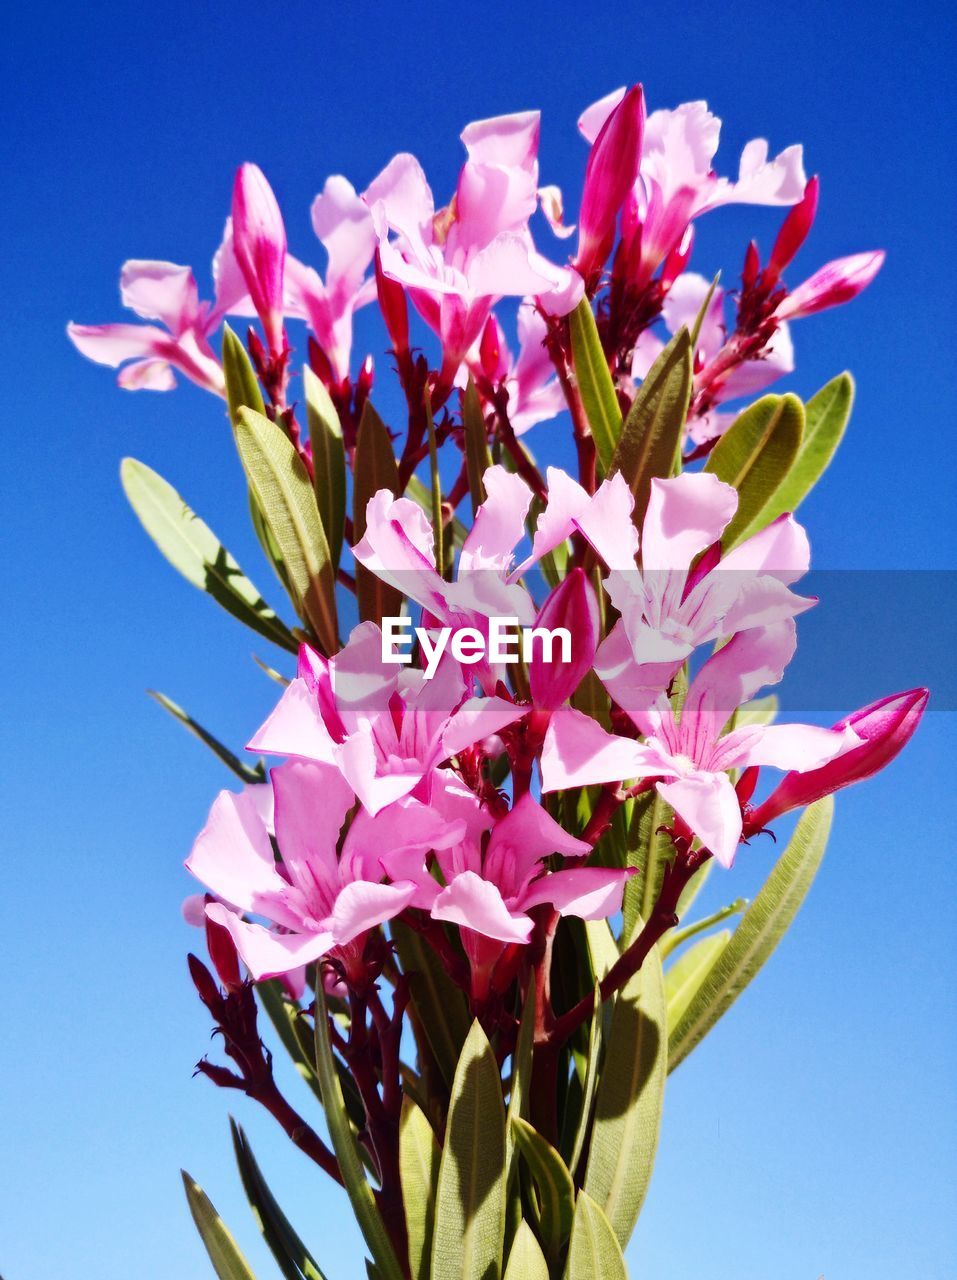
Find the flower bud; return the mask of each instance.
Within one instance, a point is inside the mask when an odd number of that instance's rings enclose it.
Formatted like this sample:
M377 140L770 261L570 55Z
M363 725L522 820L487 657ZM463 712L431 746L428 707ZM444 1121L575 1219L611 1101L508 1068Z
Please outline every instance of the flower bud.
M233 188L232 215L234 252L247 286L253 304L263 326L270 349L275 356L281 354L284 348L283 317L283 286L286 249L286 237L282 216L271 188L257 165L246 163L237 172Z
M242 986L242 981L237 950L229 931L223 926L213 921L207 916L205 920L206 943L209 955L221 983L227 991L233 991Z
M374 268L377 293L380 309L396 356L400 357L409 352L409 342L408 308L404 289L401 284L385 275L382 269L380 252L377 248L374 258Z
M628 91L606 120L591 149L586 169L579 222L579 246L575 266L588 285L600 271L612 247L618 213L638 178L644 123L644 105L642 87L638 85Z
M920 688L887 697L857 711L833 727L839 731L850 726L861 741L819 768L804 772L789 772L768 798L752 812L749 823L751 829L761 828L791 809L805 806L844 787L873 775L896 757L915 731L928 701L928 690Z
M819 180L815 175L808 182L801 200L789 211L778 233L771 255L766 273L766 282L771 283L776 282L781 273L790 263L804 242L813 224L816 214L819 195Z
M835 260L827 264L787 296L777 308L775 314L778 320L800 318L848 302L864 290L872 281L882 266L885 256L884 251L871 251Z
M553 639L532 637L532 656L528 665L529 686L534 706L550 711L561 705L575 690L593 664L599 637L600 622L596 597L582 569L576 568L552 591L536 618L534 627L552 630L559 627L567 629L571 638L568 662L562 659L561 636ZM553 660L545 661L546 655Z

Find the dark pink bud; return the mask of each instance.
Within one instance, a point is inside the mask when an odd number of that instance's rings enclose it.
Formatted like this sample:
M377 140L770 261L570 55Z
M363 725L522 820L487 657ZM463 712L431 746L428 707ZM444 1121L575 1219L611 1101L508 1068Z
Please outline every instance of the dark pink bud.
M286 237L282 216L271 188L257 165L246 163L237 172L233 188L232 217L234 252L247 286L253 304L263 326L270 349L275 356L284 351L283 314L283 285L286 248Z
M498 382L508 370L503 368L501 336L498 324L494 315L490 315L487 320L481 337L479 353L480 363L484 375L492 382Z
M752 240L749 244L745 256L744 265L742 271L742 280L743 292L747 292L753 288L760 272L760 257L756 243Z
M618 214L638 178L645 113L642 87L638 85L629 90L605 122L591 149L586 169L579 222L579 247L575 266L587 283L600 272L612 247Z
M217 1017L223 1006L223 997L212 975L203 963L194 954L189 953L187 959L191 979L203 1004Z
M804 242L813 224L816 214L819 195L819 179L815 175L807 183L803 197L789 212L780 229L773 248L766 273L766 279L769 284L776 282L781 273L790 263Z
M534 706L550 711L561 705L575 690L593 664L599 637L600 623L598 605L594 592L581 568L576 568L551 593L537 616L534 626L553 633L560 627L568 633L569 639L563 654L563 636L554 633L551 639L532 633L532 656L528 665L529 685Z
M919 688L885 698L859 710L833 727L838 731L850 726L861 740L860 744L852 747L820 768L805 772L789 772L770 796L752 812L749 825L753 829L763 827L786 812L809 804L842 788L871 776L895 758L913 734L924 712L929 696L928 690Z
M885 258L885 251L872 251L835 260L827 264L786 297L777 308L775 314L779 320L800 318L849 301L863 291L872 281L880 269Z
M380 308L395 354L399 356L406 354L409 349L408 307L405 292L401 284L385 275L382 270L379 249L375 254L374 263L377 294Z
M207 916L205 920L206 941L209 955L221 983L227 991L234 991L242 987L242 981L237 950L229 931L221 925L213 921Z

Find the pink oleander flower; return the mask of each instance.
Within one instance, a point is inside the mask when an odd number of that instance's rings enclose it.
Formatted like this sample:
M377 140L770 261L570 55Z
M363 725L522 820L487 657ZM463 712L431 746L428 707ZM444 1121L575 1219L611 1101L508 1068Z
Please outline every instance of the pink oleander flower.
M352 977L360 974L364 937L370 929L399 913L413 899L417 887L411 882L388 884L369 844L353 837L352 848L337 854L340 831L356 798L339 771L331 765L299 760L278 767L270 774L275 795L275 836L282 860L276 861L270 835L255 802L245 793L220 792L185 866L221 900L206 904L206 917L228 931L254 981L284 974L334 951ZM402 814L398 811L388 839L393 848L401 843ZM265 918L270 927L245 919L246 914Z
M287 249L285 228L280 210L272 189L261 170L255 164L245 163L237 171L234 182L231 216L235 256L243 276L252 304L262 324L270 351L276 356L281 356L286 348L283 322L284 308L284 275Z
M614 239L618 216L638 177L645 120L644 96L641 86L637 85L623 94L604 120L594 137L586 168L579 220L579 241L575 267L589 286L595 283L609 255Z
M798 319L844 303L853 299L867 287L877 275L885 259L885 252L879 250L856 254L829 262L791 292L777 307L774 314L779 320Z
M301 649L298 675L285 689L274 711L248 744L250 750L329 763L340 771L371 816L410 793L444 760L519 719L525 710L497 697L469 698L458 664L443 659L433 679L426 681L423 672L382 662L382 631L371 621L356 627L345 647L329 661L305 646Z
M872 776L897 756L912 736L923 715L929 696L928 689L918 688L881 699L853 713L834 726L834 732L852 731L857 740L849 739L842 751L819 768L809 771L788 773L767 799L749 815L748 825L753 830L760 829L790 810L807 805L846 786Z
M568 707L555 712L546 735L542 758L543 792L634 778L655 778L659 793L722 865L730 868L743 833L741 806L728 770L764 765L803 771L813 770L859 744L859 738L848 725L832 730L806 725L749 725L724 731L735 711L762 687L779 682L796 646L796 630L792 618L771 626L738 633L704 664L691 683L678 722L667 694L649 695L643 708L633 701L628 713L645 738L642 744L613 735Z
M462 943L471 964L473 998L486 996L496 965L507 956L509 947L528 943L534 924L528 912L537 905L550 904L561 914L590 919L606 918L620 909L623 886L630 873L622 869L582 867L546 872L545 860L554 855L580 859L592 852L589 844L568 834L529 793L522 797L506 815L494 822L469 791L453 780L446 779L443 794L433 794L433 804L450 815L468 814L465 837L457 844L437 850L434 858L442 881L437 881L425 864L404 856L386 857L385 864L395 874L417 879L420 892L414 903L429 909L433 918L460 926ZM486 841L482 835L491 828Z
M639 177L624 212L620 270L633 288L644 288L665 258L681 249L694 219L713 209L731 203L778 206L796 204L806 188L801 146L790 146L770 161L767 141L755 138L742 151L737 181L718 176L713 165L722 125L702 101L683 104L673 110L658 110L649 115L645 124ZM578 123L587 141L594 142L609 115L621 101L625 92L622 88L588 107Z
M161 261L131 260L124 263L119 280L122 304L152 324L121 323L100 325L68 324L67 334L81 354L98 363L120 369L118 384L125 389L171 390L176 384L174 368L198 385L218 395L226 395L222 369L209 340L227 314L245 314L250 302L234 256L231 229L227 226L225 239L212 262L216 290L214 303L199 301L197 284L191 268Z
M520 436L536 424L553 419L566 409L566 401L544 342L547 330L546 322L531 302L525 301L518 308L517 329L520 346L517 358L513 360L500 325L494 313L488 317L477 349L470 353L466 364L478 379L484 379L494 388L504 387L508 395L507 407L509 422L516 435Z
M531 296L549 298L551 310L560 315L571 309L581 295L581 282L576 273L551 263L536 251L527 225L538 203L538 112L527 112L468 124L461 136L469 157L461 170L455 197L446 209L436 211L433 195L418 161L408 153L396 156L364 193L375 223L382 271L405 286L416 309L442 341L443 360L440 382L450 388L466 355L480 337L493 305L503 296Z
M723 381L713 397L715 405L760 393L778 379L794 370L794 350L788 325L781 321L758 357L738 364ZM710 282L697 273L688 272L681 275L670 288L662 304L662 319L670 336L684 327L691 332L711 286ZM695 368L699 370L707 366L723 348L727 335L725 320L725 291L716 287L701 326L694 354ZM736 413L723 413L712 406L705 413L693 415L688 421L687 432L692 443L699 444L719 437L735 419ZM666 344L652 329L645 329L635 343L631 372L634 379L642 381Z

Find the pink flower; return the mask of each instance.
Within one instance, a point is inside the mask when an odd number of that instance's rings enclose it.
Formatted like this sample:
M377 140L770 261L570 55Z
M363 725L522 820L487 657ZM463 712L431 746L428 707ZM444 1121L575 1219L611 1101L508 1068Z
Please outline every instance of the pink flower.
M284 272L286 256L286 236L282 216L271 188L261 170L254 164L247 163L240 166L235 177L232 202L232 223L235 255L256 312L263 326L269 347L274 355L281 355L285 348L283 325L284 299Z
M572 309L581 293L581 283L575 273L551 264L535 250L527 225L537 203L539 113L532 112L475 122L462 131L468 158L461 172L455 197L449 207L436 213L433 195L418 161L407 153L396 156L364 193L375 222L383 273L405 285L416 309L441 339L443 351L442 381L450 387L464 358L480 336L493 304L503 296L554 296L559 313Z
M884 251L870 251L835 260L821 268L789 294L776 309L775 316L781 320L800 318L852 300L870 284L880 269L886 256Z
M586 169L579 221L579 243L575 266L586 282L593 285L601 271L612 247L619 213L638 176L641 154L645 112L642 88L638 85L627 91L607 116L593 141Z
M546 652L541 642L533 643L533 655L528 664L528 676L532 703L538 709L553 711L572 695L593 664L600 633L599 602L582 568L575 568L552 590L535 619L535 629L554 630L562 627L571 636L571 657L566 662L552 652Z
M929 695L927 689L919 688L884 698L855 712L834 726L834 732L852 731L858 741L849 740L843 750L820 768L807 772L789 772L775 790L749 817L749 828L759 829L790 810L807 805L848 785L872 776L897 756L914 733L926 707Z
M658 792L723 866L731 866L743 829L740 804L727 770L759 765L806 771L816 768L860 742L852 728L829 730L807 725L751 725L722 732L735 710L764 686L779 682L796 646L794 622L790 619L769 627L740 632L706 662L692 682L678 722L666 693L648 699L644 708L634 703L629 713L646 740L641 744L607 733L596 723L583 744L578 713L563 708L552 717L542 756L543 791L637 778L656 778Z
M244 793L220 792L186 862L187 868L222 900L206 905L206 917L227 930L254 980L284 974L335 950L351 973L358 970L364 938L368 930L399 913L416 893L414 883L384 884L381 868L369 865L367 856L337 856L340 830L356 799L343 777L330 765L295 760L271 771L276 803L276 839L282 858L277 864L269 834L255 803ZM270 927L243 918L248 914L266 918Z
M376 625L367 621L354 630L346 646L328 662L306 646L300 650L299 675L286 687L275 710L250 741L248 749L334 764L370 814L375 815L395 801L413 792L427 775L444 760L520 718L524 710L498 697L468 699L460 670L455 662L443 661L433 680L426 681L421 671L382 662L382 634Z
M468 365L477 375L485 378L496 387L503 385L508 393L508 418L515 433L518 437L538 423L551 420L566 409L566 401L544 342L547 330L546 322L531 303L525 301L518 309L517 328L520 345L517 359L513 360L496 316L492 314L488 317L478 347L469 354Z
M125 389L171 390L176 384L174 368L198 385L223 397L226 391L222 370L208 339L226 314L242 308L246 297L233 254L229 227L215 259L216 303L200 302L196 282L191 268L161 261L130 260L123 265L120 280L121 302L144 320L160 322L156 324L67 325L67 332L77 349L89 359L121 370L117 382Z
M721 124L702 101L683 104L673 110L658 110L649 115L645 124L640 173L625 213L623 253L627 265L626 276L635 289L645 286L666 256L679 250L693 220L707 211L729 203L789 205L801 199L805 186L801 146L788 147L773 160L768 159L768 144L760 138L749 142L742 151L737 182L717 175L713 163L718 146ZM621 100L625 90L618 90L586 109L578 124L586 139L593 142L606 119Z

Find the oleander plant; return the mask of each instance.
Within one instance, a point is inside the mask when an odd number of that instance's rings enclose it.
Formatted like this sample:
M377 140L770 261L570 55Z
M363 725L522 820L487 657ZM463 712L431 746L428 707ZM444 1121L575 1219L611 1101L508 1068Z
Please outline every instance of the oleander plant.
M806 178L801 147L747 143L733 179L714 168L721 123L701 101L648 112L640 84L595 102L579 118L584 174L576 220L566 220L561 190L540 182L536 111L467 124L457 188L438 202L416 157L397 154L361 194L342 175L328 178L310 210L325 273L291 255L275 194L255 164L239 169L207 302L190 267L141 259L123 265L120 295L134 322L68 326L83 355L118 369L121 388L169 391L180 374L223 402L224 446L238 450L236 505L248 514L284 601L276 613L213 532L161 475L131 457L121 464L124 491L147 532L177 570L274 650L261 665L278 686L276 708L236 755L166 696L160 703L217 754L236 780L218 795L185 863L200 891L184 905L208 958L188 957L193 984L219 1036L196 1070L217 1086L252 1098L347 1196L368 1250L349 1273L381 1280L616 1280L652 1178L667 1078L702 1041L766 963L794 919L823 859L836 791L877 772L904 747L925 710L924 688L884 696L830 727L776 723L775 687L794 653L810 542L793 514L827 468L849 421L854 384L842 372L808 401L767 390L795 367L791 323L856 297L881 269L880 251L833 260L796 285L785 281L817 215L818 178ZM293 1227L271 1191L244 1130L231 1121L238 1170L261 1232L285 1280L325 1280L321 1244L331 1209ZM734 291L692 270L697 220L727 205L778 207L781 224L768 255L750 241ZM191 1213L220 1280L250 1280L252 1269L199 1184L183 1175ZM709 875L732 879L737 858L770 868L757 896L704 915L694 905ZM354 357L354 313L369 305L381 312L382 350ZM274 1053L288 1054L304 1083L295 1107L274 1078ZM546 465L550 450L573 466Z

